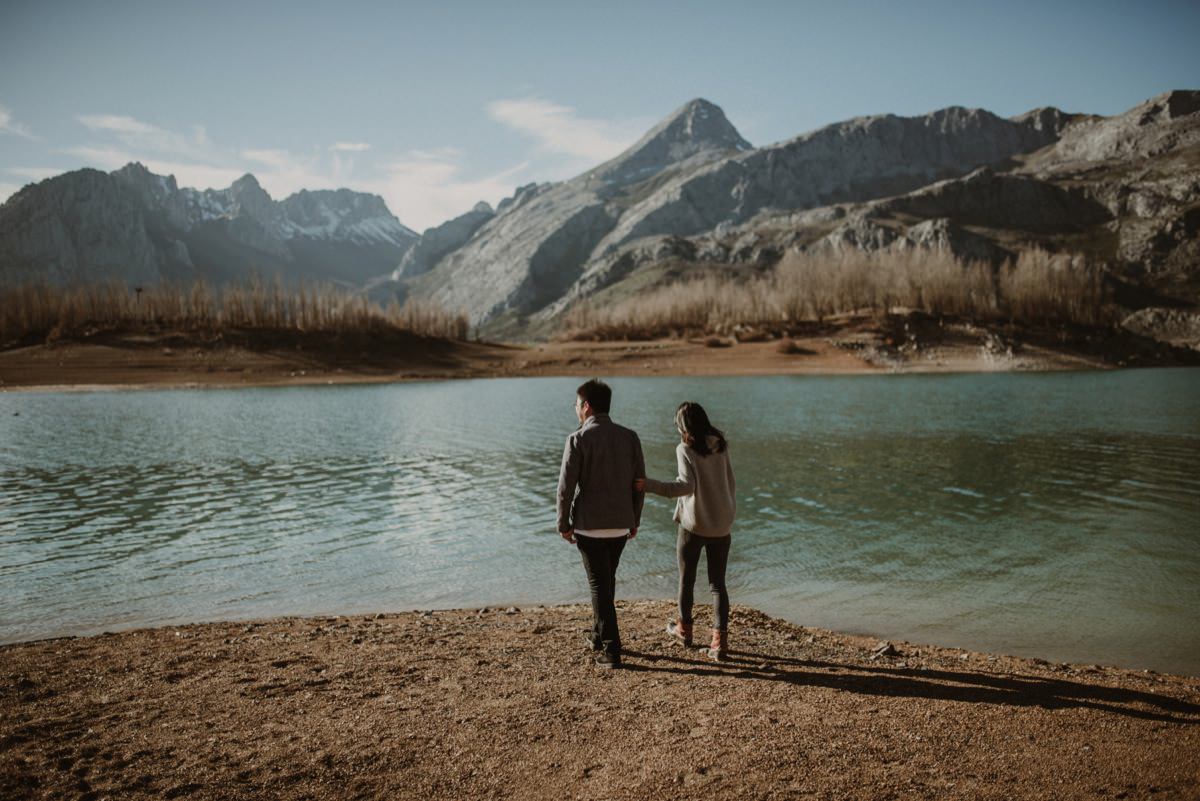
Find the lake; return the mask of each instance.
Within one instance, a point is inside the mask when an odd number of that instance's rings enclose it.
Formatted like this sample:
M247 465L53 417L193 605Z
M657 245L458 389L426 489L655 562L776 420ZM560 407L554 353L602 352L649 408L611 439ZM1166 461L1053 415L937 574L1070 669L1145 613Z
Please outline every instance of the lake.
M640 432L651 477L674 477L673 409L681 399L700 401L730 439L740 504L729 568L730 598L804 625L1025 656L1200 674L1200 369L1164 369L1088 373L614 379L613 419ZM555 533L554 492L563 439L573 428L574 379L521 378L363 386L0 394L0 642L217 619L584 601L588 597L579 555ZM650 497L639 537L627 547L618 576L619 598L673 598L676 577L671 501ZM696 601L709 600L702 567Z

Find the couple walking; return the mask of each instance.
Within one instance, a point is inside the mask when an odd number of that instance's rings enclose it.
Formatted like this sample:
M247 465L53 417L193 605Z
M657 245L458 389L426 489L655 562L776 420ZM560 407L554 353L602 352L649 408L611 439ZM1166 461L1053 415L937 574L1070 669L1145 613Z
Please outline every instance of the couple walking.
M621 645L614 601L617 565L626 543L637 535L646 491L677 499L674 520L679 524L676 547L679 571L678 618L667 624L667 633L690 647L693 634L693 587L701 551L706 551L709 584L714 597L714 617L711 644L706 653L716 660L727 657L729 604L725 576L735 512L734 478L724 434L712 425L700 404L685 402L678 407L674 423L682 441L676 448L678 475L674 480L658 481L646 477L643 454L637 433L611 422L611 388L599 380L590 380L576 389L575 410L580 426L568 436L563 454L557 492L557 528L563 539L576 545L581 554L591 594L593 629L587 640L600 666L614 668L621 665Z

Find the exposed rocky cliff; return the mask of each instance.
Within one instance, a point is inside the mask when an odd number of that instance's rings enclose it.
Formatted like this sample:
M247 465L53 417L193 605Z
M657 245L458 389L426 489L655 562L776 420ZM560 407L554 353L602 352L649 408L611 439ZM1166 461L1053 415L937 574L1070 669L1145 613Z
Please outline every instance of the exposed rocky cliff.
M887 115L850 120L774 145L754 150L735 130L717 106L695 99L672 114L616 159L563 183L523 188L461 246L444 254L435 264L421 263L425 277L411 284L411 291L467 311L476 323L548 313L563 307L562 300L577 297L619 278L655 249L633 244L647 238L691 236L720 240L724 231L771 213L866 201L908 191L1039 149L1055 141L1072 117L1052 109L1042 109L1009 121L982 110L951 107L914 119ZM746 249L720 245L726 256ZM416 274L405 264L399 275Z
M413 292L433 298L449 308L464 308L477 323L508 314L526 315L556 301L576 282L598 243L615 227L637 192L667 173L686 171L745 150L749 147L715 105L698 99L682 106L631 147L613 159L567 182L520 187L514 195L499 204L495 216L485 222L463 245L445 254L412 287ZM401 267L408 275L409 265Z
M1200 143L1200 129L1195 124L1195 116L1200 110L1200 91L1178 90L1160 94L1112 118L1096 117L1081 118L1064 131L1056 146L1031 162L1043 172L1057 172L1071 169L1075 165L1115 160L1125 161L1149 158Z
M410 278L427 273L441 258L464 245L484 223L488 222L495 214L490 205L485 202L480 202L470 211L438 226L426 229L417 241L406 253L393 275L393 279Z
M1200 91L1176 90L1156 96L1122 114L1109 118L1088 118L1069 128L1054 148L1048 148L1028 160L1018 171L1061 185L1080 188L1109 211L1112 248L1109 258L1132 275L1145 274L1149 282L1158 287L1179 289L1200 300Z
M1029 176L996 173L986 167L959 179L944 181L904 195L871 204L870 210L873 215L907 215L920 218L950 218L963 225L1051 232L1080 230L1112 219L1108 209L1079 188L1061 186Z
M1184 305L1200 301L1200 92L1173 92L1158 96L1114 118L1084 117L1047 109L1034 110L1009 121L1038 133L1022 143L1036 146L1039 135L1057 141L954 177L874 200L838 202L809 209L782 210L765 207L743 222L723 221L702 232L685 236L659 234L636 238L591 259L579 280L562 299L535 316L543 323L579 300L615 284L645 285L639 274L662 264L706 266L723 265L760 269L775 263L789 250L815 250L933 248L947 250L964 259L999 264L1029 247L1083 252L1142 289L1132 293L1148 302L1161 295ZM793 141L823 140L832 134L829 129ZM1135 317L1144 328L1164 316ZM951 127L957 113L940 115ZM831 129L844 131L858 127L849 124ZM792 190L792 202L804 203Z
M286 279L333 280L355 285L391 268L418 237L393 217L380 197L346 190L301 192L276 203L249 173L223 190L179 188L173 176L158 176L135 162L109 174L85 168L25 187L0 207L0 284L42 281L63 285L114 280L135 284L203 279L218 283L258 275L269 277L277 274Z

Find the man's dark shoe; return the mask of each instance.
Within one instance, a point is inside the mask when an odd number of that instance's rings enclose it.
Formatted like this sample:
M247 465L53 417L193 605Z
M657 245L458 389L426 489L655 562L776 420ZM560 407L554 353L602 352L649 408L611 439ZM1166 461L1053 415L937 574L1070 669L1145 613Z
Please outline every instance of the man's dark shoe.
M606 652L601 652L595 658L595 663L598 667L612 669L620 668L622 664L621 658L619 654L610 654Z
M603 647L601 642L594 640L590 634L583 634L583 640L589 650L595 652L601 651Z

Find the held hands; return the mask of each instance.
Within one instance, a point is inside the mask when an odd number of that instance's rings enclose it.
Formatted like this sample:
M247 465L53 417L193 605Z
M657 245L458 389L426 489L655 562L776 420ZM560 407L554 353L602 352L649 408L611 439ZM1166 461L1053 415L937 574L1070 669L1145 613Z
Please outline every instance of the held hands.
M634 492L644 492L646 482L644 477L635 479L633 484ZM637 536L638 528L633 526L626 538L631 540Z

